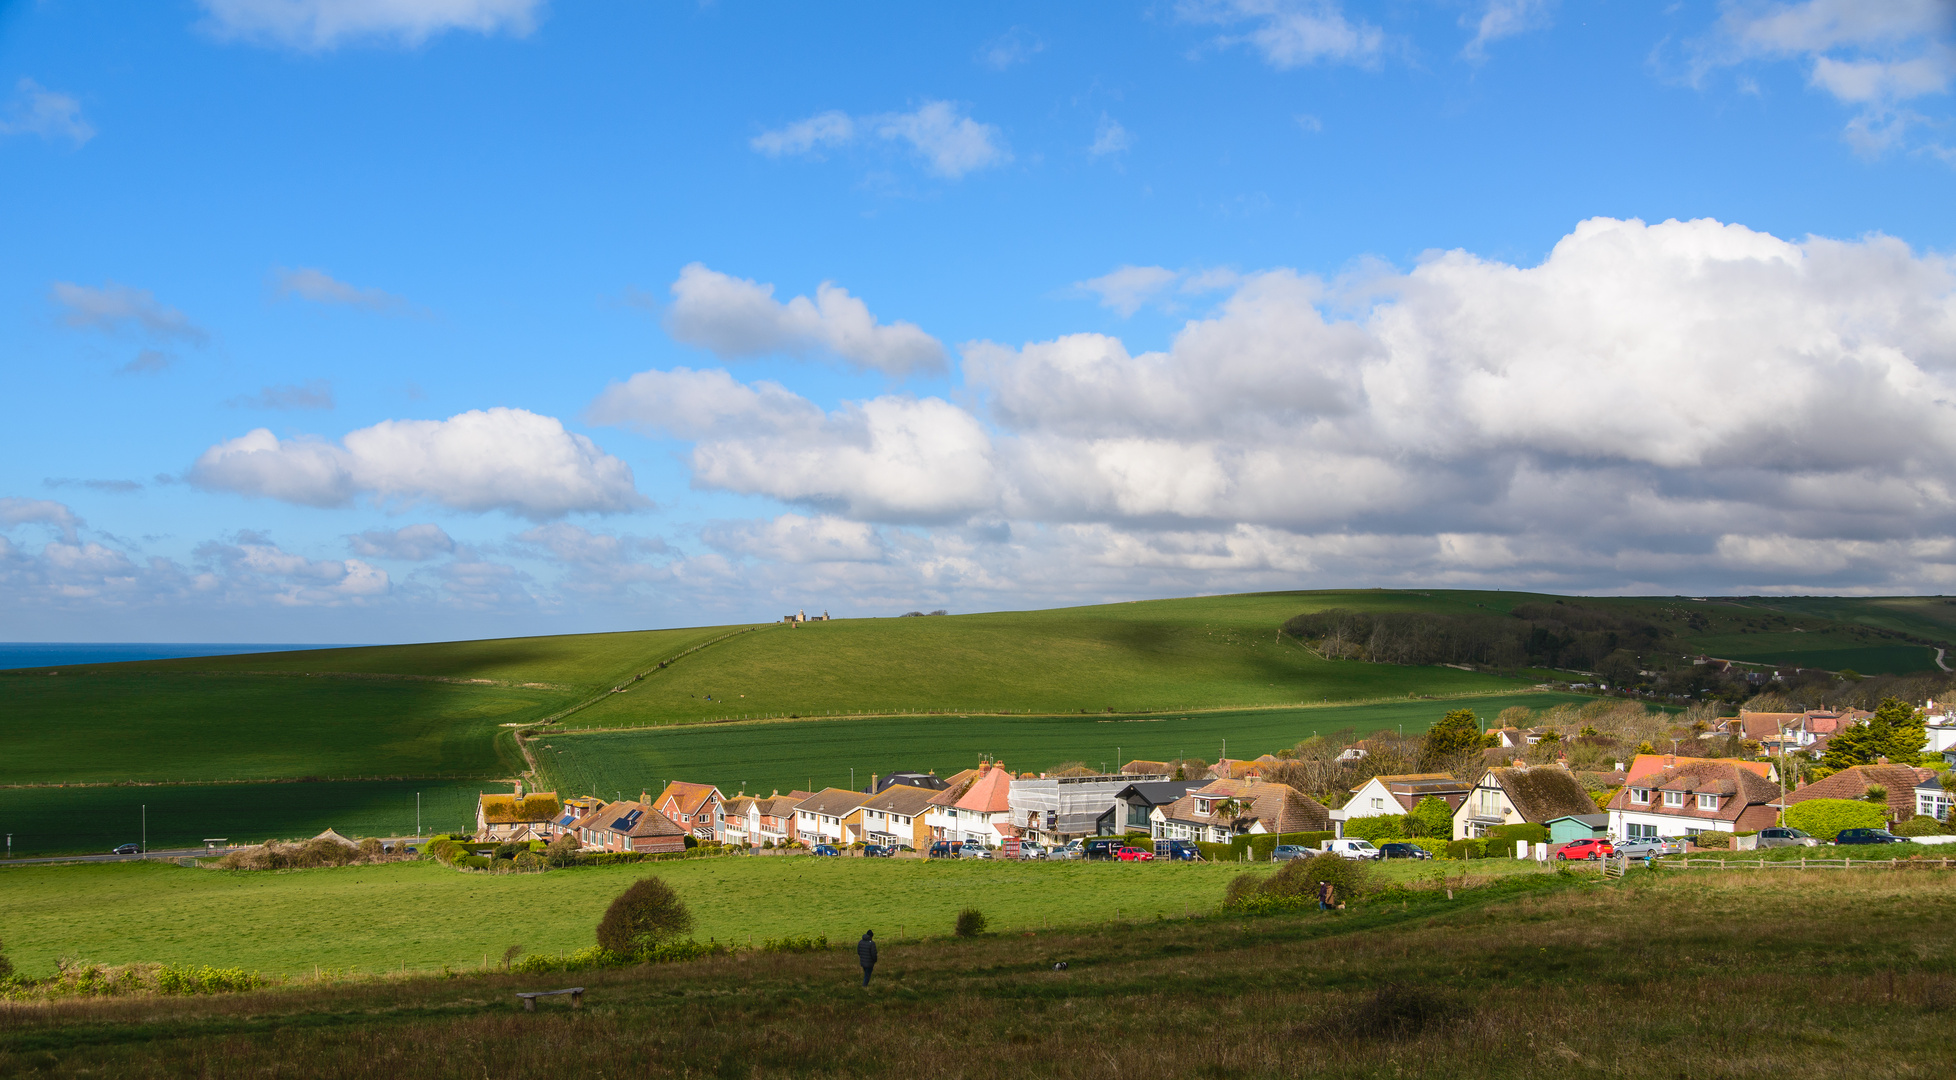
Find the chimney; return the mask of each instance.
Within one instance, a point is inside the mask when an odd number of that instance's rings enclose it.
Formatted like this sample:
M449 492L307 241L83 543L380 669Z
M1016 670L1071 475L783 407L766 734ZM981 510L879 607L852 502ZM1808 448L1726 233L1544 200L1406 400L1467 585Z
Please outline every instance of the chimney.
M514 782L514 799L519 802L523 799L523 781L518 777Z
M648 791L642 790L639 802L649 804L650 800Z
M1624 772L1626 769L1625 763L1621 761L1616 761L1614 764L1614 771L1619 772Z
M870 788L870 792L876 792L878 789L879 778L878 774L872 774Z

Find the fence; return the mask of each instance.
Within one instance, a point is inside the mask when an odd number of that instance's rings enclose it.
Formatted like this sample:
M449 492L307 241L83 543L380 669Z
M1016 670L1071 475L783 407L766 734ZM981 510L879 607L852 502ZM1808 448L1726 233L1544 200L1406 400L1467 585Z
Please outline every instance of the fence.
M1696 858L1687 856L1666 858L1654 861L1651 865L1661 869L1711 868L1732 870L1807 869L1951 869L1956 863L1952 858L1866 859L1856 860L1851 858L1825 859L1804 858L1796 859L1727 859L1710 857ZM1605 863L1624 863L1624 859L1611 859ZM1614 876L1620 876L1623 868L1620 864Z

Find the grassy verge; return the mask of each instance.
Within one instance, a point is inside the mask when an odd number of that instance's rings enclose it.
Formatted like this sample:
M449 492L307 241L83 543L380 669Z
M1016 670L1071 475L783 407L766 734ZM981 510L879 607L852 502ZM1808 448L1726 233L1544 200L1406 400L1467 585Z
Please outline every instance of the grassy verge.
M1240 866L835 859L757 856L569 870L527 875L462 874L427 862L284 872L227 872L162 864L110 864L0 869L0 936L17 965L30 974L46 975L62 955L103 963L150 962L238 967L267 973L308 974L315 967L377 971L475 967L514 944L533 952L561 953L588 946L603 908L633 880L654 873L670 883L695 913L698 938L737 942L800 934L852 941L870 927L890 938L947 935L960 907L979 906L999 930L1011 931L1124 919L1149 921L1211 910ZM1513 859L1450 864L1451 872L1481 876L1542 873ZM1383 871L1396 880L1432 876L1435 864L1393 864ZM102 918L77 918L78 909L104 913Z
M48 1075L446 1077L750 1076L1065 1077L1089 1080L1158 1076L1789 1078L1921 1076L1936 1073L1956 1001L1948 928L1956 917L1956 892L1946 875L1800 875L1763 884L1735 873L1679 878L1640 874L1613 886L1545 874L1456 895L1429 893L1336 916L1206 919L886 946L871 990L860 990L850 953L735 955L681 965L583 974L587 1007L574 1013L557 1001L525 1015L511 994L559 984L500 975L362 982L200 998L66 1002L0 1011L0 1072ZM1814 911L1854 913L1817 921Z
M678 778L718 784L727 792L850 786L852 767L859 788L875 773L933 769L944 775L973 765L988 754L1019 770L1040 770L1071 759L1111 768L1134 758L1164 760L1185 756L1216 760L1226 739L1233 757L1252 757L1289 746L1316 733L1349 728L1361 733L1399 728L1420 732L1451 708L1470 707L1489 720L1511 704L1540 709L1566 701L1588 700L1572 695L1534 693L1277 710L1236 710L1140 717L1107 715L1007 717L965 713L930 717L878 717L643 729L623 732L555 732L531 744L544 772L559 789L612 794Z

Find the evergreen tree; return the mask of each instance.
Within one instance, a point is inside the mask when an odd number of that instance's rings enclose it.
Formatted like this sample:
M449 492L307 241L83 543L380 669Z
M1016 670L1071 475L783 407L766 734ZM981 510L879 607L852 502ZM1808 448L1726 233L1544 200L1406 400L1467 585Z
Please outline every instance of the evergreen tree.
M1444 800L1428 795L1419 801L1412 812L1406 818L1407 824L1412 827L1411 835L1418 837L1451 839L1453 824L1453 808Z
M1427 731L1420 754L1422 769L1444 769L1463 756L1480 748L1483 738L1477 714L1467 709L1449 711Z
M1927 740L1926 723L1919 711L1904 701L1894 698L1885 698L1876 710L1877 718L1886 713L1889 732L1884 742L1884 754L1893 764L1920 765Z
M1927 739L1925 723L1916 709L1904 701L1892 697L1883 699L1869 722L1851 726L1836 734L1829 742L1823 763L1833 769L1872 764L1884 756L1892 764L1914 765L1918 762Z

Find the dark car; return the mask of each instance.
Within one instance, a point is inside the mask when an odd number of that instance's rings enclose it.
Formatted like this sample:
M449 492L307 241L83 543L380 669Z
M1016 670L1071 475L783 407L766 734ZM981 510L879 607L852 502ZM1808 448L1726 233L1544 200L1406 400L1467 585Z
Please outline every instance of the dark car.
M1094 837L1086 839L1083 845L1084 859L1092 861L1118 859L1118 853L1125 844L1124 839L1112 837Z
M1157 858L1172 861L1198 861L1201 857L1193 841L1178 839L1155 840L1154 848Z
M861 852L864 857L893 857L896 852L894 847L878 845L865 845Z
M955 841L938 840L932 842L927 851L927 858L935 859L940 858L958 858L962 841Z
M817 856L839 857L841 853L838 849L831 845L827 844L816 844L810 850L811 854Z
M140 853L140 845L133 843L129 843L120 846L114 849L113 854L120 855L131 855Z
M1852 828L1842 830L1833 842L1838 845L1886 844L1907 842L1905 838L1896 836L1882 828Z
M1386 859L1408 859L1423 860L1432 858L1432 853L1412 843L1388 843L1381 846L1382 857Z

